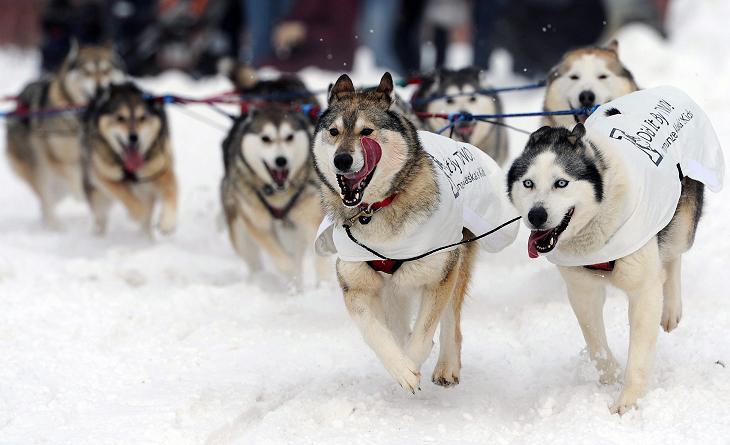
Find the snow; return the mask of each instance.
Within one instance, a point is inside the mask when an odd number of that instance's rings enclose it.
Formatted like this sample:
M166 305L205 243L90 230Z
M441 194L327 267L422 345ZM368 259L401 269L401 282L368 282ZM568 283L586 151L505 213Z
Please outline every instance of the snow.
M222 131L198 120L201 115L226 127L226 119L198 106L185 111L172 107L170 113L181 191L179 229L172 237L146 240L118 207L106 238L94 238L86 208L80 202L64 201L60 214L67 227L60 233L41 229L37 205L29 190L0 161L0 444L104 444L431 443L629 443L656 444L727 443L730 432L730 367L730 339L730 300L724 279L729 259L724 217L730 214L730 194L709 194L694 249L684 258L684 316L676 332L659 335L655 368L640 408L621 417L609 414L608 407L621 387L599 385L557 271L544 260L530 261L526 254L526 231L502 254L481 257L464 311L464 343L461 385L447 390L429 383L435 354L424 364L422 390L414 396L399 389L366 345L346 313L337 285L330 284L294 295L270 273L250 277L218 224ZM730 29L721 19L730 15L730 2L675 0L669 22L676 34L666 43L642 26L628 27L620 36L622 56L642 87L670 84L683 88L707 111L724 145L729 148L730 53L721 43L730 41ZM625 364L628 341L627 307L624 295L610 291L605 314L610 344L619 361ZM195 82L180 74L170 73L142 83L155 91L201 96L230 88L225 78ZM0 95L13 94L36 73L37 57L2 49L0 63L5 73ZM507 111L539 110L541 91L504 95ZM308 69L302 74L313 89L326 86L337 74ZM375 83L380 72L360 63L354 74L355 83ZM493 84L514 85L528 81L494 69ZM511 132L513 156L521 149L526 136ZM521 128L536 129L536 118L511 121ZM509 63L498 56L497 67Z

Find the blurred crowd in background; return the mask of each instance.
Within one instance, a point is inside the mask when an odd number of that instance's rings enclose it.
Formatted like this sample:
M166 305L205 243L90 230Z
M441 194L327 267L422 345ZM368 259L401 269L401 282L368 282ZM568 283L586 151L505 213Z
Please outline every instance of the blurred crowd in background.
M82 43L112 42L123 58L130 73L137 76L153 75L168 69L180 69L194 76L212 75L234 62L260 67L269 66L285 71L295 71L310 66L336 71L351 71L357 47L366 46L372 51L376 65L402 75L428 70L444 65L448 46L455 41L473 45L473 65L488 69L492 50L504 47L512 56L514 69L533 77L542 77L562 53L570 48L601 43L626 23L643 22L665 37L664 19L670 0L221 0L0 0L0 44L41 48L43 70L52 70L61 63L73 37Z

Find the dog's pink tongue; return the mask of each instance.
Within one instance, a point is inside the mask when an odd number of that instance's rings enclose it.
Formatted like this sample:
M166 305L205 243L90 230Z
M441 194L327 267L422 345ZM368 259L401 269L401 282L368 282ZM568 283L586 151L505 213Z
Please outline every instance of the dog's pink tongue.
M536 245L539 241L551 234L551 230L542 231L534 230L530 234L528 241L528 256L531 258L538 258L539 254Z
M356 188L362 180L370 174L379 161L382 155L382 150L378 142L371 138L362 136L360 139L364 160L363 167L357 172L347 175L346 177L350 183L355 186L351 188Z
M280 185L280 187L284 185L288 177L289 171L288 169L278 169L272 171L272 175L274 180L279 187Z
M144 159L139 149L128 149L124 151L124 167L127 171L132 172L136 172L144 163Z

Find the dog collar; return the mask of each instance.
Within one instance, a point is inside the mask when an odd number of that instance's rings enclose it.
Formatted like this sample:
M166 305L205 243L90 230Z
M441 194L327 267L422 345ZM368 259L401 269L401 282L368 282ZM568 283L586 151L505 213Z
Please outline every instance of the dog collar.
M395 193L380 201L371 204L361 203L357 207L361 210L368 210L373 212L382 208L386 207L391 204L396 197L398 193Z
M350 220L350 222L357 218L359 222L364 225L369 223L374 213L379 210L390 205L396 197L398 193L395 193L382 200L370 204L362 203L358 205L359 212L354 216Z

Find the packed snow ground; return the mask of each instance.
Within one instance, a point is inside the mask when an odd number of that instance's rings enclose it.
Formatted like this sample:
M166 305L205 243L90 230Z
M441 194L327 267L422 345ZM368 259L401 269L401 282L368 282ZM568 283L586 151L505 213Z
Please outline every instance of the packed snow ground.
M72 444L427 443L632 443L653 444L730 442L730 366L730 297L726 280L730 261L727 219L730 214L730 193L710 194L695 246L684 261L684 316L677 331L659 336L655 369L640 408L620 418L607 411L620 386L599 386L558 272L545 261L527 259L525 228L516 243L501 254L481 257L464 314L464 343L461 385L447 390L429 383L434 357L424 364L422 390L414 396L400 389L361 339L334 283L293 295L270 274L250 277L217 224L222 131L191 117L193 111L226 126L226 121L202 108L170 108L180 192L179 230L171 237L147 241L118 207L107 238L92 237L87 210L81 203L68 201L60 208L66 230L48 233L40 227L37 205L28 189L13 176L5 162L0 162L0 444ZM721 42L730 42L730 29L723 18L730 16L730 1L675 1L669 23L675 34L665 43L643 27L628 28L621 34L621 54L642 87L670 84L683 88L706 109L726 149L730 148L730 52ZM628 341L627 306L624 295L612 291L606 306L606 322L611 346L620 362L625 363ZM0 94L12 94L36 73L37 57L5 50L0 53L3 78ZM199 96L228 89L226 79L195 82L175 73L144 82L149 89ZM508 112L540 109L540 91L504 95ZM336 74L308 70L303 75L314 89L334 80ZM355 73L355 82L374 83L381 73L362 64ZM493 82L500 86L526 81L495 70ZM512 156L521 149L526 137L512 132ZM535 118L510 122L528 129L537 128Z

